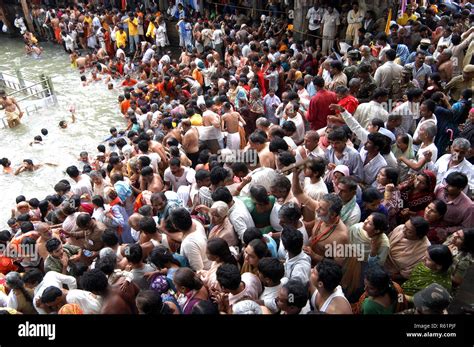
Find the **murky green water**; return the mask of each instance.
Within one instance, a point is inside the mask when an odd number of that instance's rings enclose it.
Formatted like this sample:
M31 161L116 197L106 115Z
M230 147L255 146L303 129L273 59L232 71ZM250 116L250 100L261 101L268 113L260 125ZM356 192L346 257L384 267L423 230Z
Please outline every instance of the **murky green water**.
M118 109L117 98L119 91L110 91L105 84L101 82L85 87L80 83L79 73L70 66L68 55L59 47L48 43L42 45L45 49L41 58L37 60L25 55L23 45L20 39L13 40L0 35L0 72L13 73L16 60L21 66L21 70L27 74L38 75L42 73L51 76L58 100L58 106L40 110L23 121L22 125L14 129L0 129L0 157L10 158L14 169L21 165L23 159L32 159L35 164L49 162L58 164L58 167L44 167L33 173L24 173L17 176L0 174L0 227L4 227L15 204L15 197L21 194L25 195L27 199L35 197L41 200L48 194L54 193L53 186L61 179L66 178L65 168L76 163L79 153L84 150L94 155L97 153L96 147L108 134L108 129L112 126L123 127L124 122ZM70 121L69 106L75 104L77 115L77 122L66 129L60 129L57 124L62 120ZM28 145L42 128L47 128L50 134L44 139L45 145L32 147Z

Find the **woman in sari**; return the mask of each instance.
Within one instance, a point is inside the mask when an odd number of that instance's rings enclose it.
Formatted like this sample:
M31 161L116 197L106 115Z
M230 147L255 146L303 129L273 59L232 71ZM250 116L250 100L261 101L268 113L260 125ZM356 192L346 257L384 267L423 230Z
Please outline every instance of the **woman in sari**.
M184 315L185 314L191 314L193 308L196 304L202 300L209 300L209 295L208 291L199 278L190 268L184 267L186 268L180 268L175 272L173 280L174 286L176 287L178 296L177 301Z
M213 226L209 233L208 239L211 240L215 238L220 238L226 241L229 246L237 246L239 242L233 227L228 217L229 210L227 204L221 201L217 201L212 204L209 213L211 219L211 223Z
M218 268L223 264L229 264L238 265L236 259L232 254L226 241L222 238L216 237L217 238L210 239L207 243L207 247L206 252L208 259L212 261L211 266L209 270L201 270L197 272L197 274L203 282L208 289L216 287L218 284L216 277L216 273Z
M249 101L250 111L252 119L257 119L260 117L264 116L265 111L264 110L263 100L261 94L260 90L257 88L253 88L250 92L250 99Z
M364 280L365 288L365 292L360 298L354 309L354 313L359 314L391 314L402 311L407 308L407 302L403 295L401 296L404 300L399 301L400 295L404 292L399 285L390 279L390 275L379 266L376 265L370 268Z
M360 296L364 290L364 285L363 281L369 267L375 264L383 266L389 252L389 240L385 233L387 232L389 227L387 217L383 214L374 212L363 222L355 224L349 228L349 241L359 253L348 258L345 264L344 274L342 282L346 295L350 302L356 301Z
M450 249L453 255L453 262L450 271L453 293L454 295L457 288L463 283L464 277L467 271L474 263L474 228L465 228L465 229L456 231L445 241L444 245L447 245Z
M384 194L384 199L381 204L384 206L387 211L389 220L390 230L393 230L397 225L396 217L397 217L400 207L402 203L400 192L396 187L397 187L399 177L398 174L398 169L388 166L381 169L378 174L376 179L377 187L380 192Z
M430 240L431 244L439 244L443 243L446 239L447 235L446 230L446 223L442 220L447 211L447 207L446 203L441 200L434 200L425 208L424 215L424 219L429 222L430 227L429 231L427 235L428 239Z
M417 292L433 283L437 283L441 285L449 291L451 291L451 280L448 271L453 261L453 256L448 246L442 245L432 245L428 247L424 260L416 265L407 281L402 284L402 288L407 296L412 296Z
M253 185L250 189L250 198L246 198L242 199L247 208L251 215L256 227L260 229L263 234L266 234L273 231L270 220L271 213L276 200L275 196L269 195L265 187L260 185Z
M415 154L413 148L413 139L411 135L407 134L399 134L396 139L396 143L392 147L392 152L399 163L399 179L402 183L405 180L408 174L409 168L408 166L399 160L402 156L403 157L408 160L412 160L415 159Z
M423 170L423 171L403 182L398 187L401 193L401 197L403 202L403 208L400 213L401 221L406 221L410 216L423 215L425 207L435 199L434 193L434 189L436 185L436 176L431 170Z
M244 258L244 262L241 269L241 274L248 272L255 274L253 275L258 275L258 264L261 258L272 256L265 241L258 239L254 239L246 246L243 252Z

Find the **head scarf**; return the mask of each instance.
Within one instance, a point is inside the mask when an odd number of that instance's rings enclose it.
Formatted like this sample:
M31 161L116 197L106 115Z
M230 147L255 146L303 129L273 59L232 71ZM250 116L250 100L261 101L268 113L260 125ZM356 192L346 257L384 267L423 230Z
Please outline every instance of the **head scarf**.
M132 190L129 184L128 184L124 181L119 181L115 183L114 188L117 193L118 196L122 202L125 202L129 196L130 197L132 194Z

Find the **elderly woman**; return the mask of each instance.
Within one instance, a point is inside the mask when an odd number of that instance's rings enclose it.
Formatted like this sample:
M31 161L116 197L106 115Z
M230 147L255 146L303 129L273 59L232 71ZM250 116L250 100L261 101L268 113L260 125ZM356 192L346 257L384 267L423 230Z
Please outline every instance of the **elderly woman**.
M429 228L428 222L420 216L410 218L404 225L400 225L396 228L388 235L390 243L390 249L385 266L386 270L391 273L392 279L404 281L410 277L412 271L417 264L424 259L427 250L430 245L427 235Z
M211 222L213 226L209 233L208 239L210 240L214 238L222 238L227 242L229 246L238 246L238 241L237 236L231 223L228 217L229 211L228 205L221 201L217 201L212 204L209 214L210 214Z
M105 180L102 175L100 171L93 171L89 173L89 175L93 184L93 191L94 195L99 195L103 197L104 195L104 190L105 188L110 186L110 183Z
M257 88L253 88L250 92L250 99L249 101L250 111L253 117L258 118L264 116L265 112L264 110L263 99L260 90Z

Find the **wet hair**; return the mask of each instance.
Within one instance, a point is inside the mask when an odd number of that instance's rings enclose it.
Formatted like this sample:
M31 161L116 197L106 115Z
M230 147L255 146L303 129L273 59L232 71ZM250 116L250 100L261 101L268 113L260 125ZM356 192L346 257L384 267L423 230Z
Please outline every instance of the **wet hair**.
M205 170L198 170L195 175L195 178L196 182L201 182L207 179L208 178L210 178L210 174L209 171Z
M343 205L343 203L341 199L338 194L333 193L329 193L331 194L326 194L322 196L321 200L327 202L329 205L329 212L338 215L340 215Z
M55 238L52 238L48 240L45 245L46 249L49 252L47 253L51 253L59 248L61 244L61 242L59 239Z
M325 173L326 169L326 163L324 159L318 157L314 159L313 159L308 162L306 166L314 173L315 173L319 176L317 177L323 177Z
M275 153L277 153L281 151L288 151L289 148L287 142L283 139L279 137L275 137L270 141L269 148L270 152Z
M114 230L110 229L106 229L102 235L101 234L101 239L104 244L105 247L113 247L119 244L119 239Z
M221 287L228 290L237 290L241 282L241 275L239 269L236 265L230 264L223 264L218 267L216 274L216 278Z
M393 303L397 298L398 294L394 287L389 274L377 264L375 264L369 268L366 275L366 279L377 291L378 296L382 296L388 293Z
M377 200L382 200L383 198L383 196L377 188L373 187L368 187L362 191L362 201L367 203L371 203Z
M203 287L203 283L191 269L186 267L182 267L177 270L174 275L173 281L175 282L177 286L183 286L188 289L193 290L199 290Z
M140 245L138 244L133 244L128 246L125 250L125 256L130 263L135 264L139 264L142 262L143 258L143 251Z
M80 174L80 173L77 167L75 166L70 166L66 169L66 173L67 173L69 177L73 178L77 178Z
M222 182L224 182L228 175L228 171L222 167L221 166L217 166L212 168L209 175L210 177L211 184L216 185L217 185Z
M63 293L61 289L54 286L48 286L43 292L40 299L42 303L46 304L54 302L55 300L63 295Z
M268 204L269 202L269 198L268 193L265 187L261 185L252 185L249 192L251 197L256 200L256 202L264 204Z
M374 228L382 233L387 233L389 230L389 225L387 216L385 214L377 212L373 212L370 216L372 216L372 220L374 225Z
M288 297L292 298L291 303L289 300L289 306L293 306L301 309L306 306L308 299L308 284L303 284L300 280L292 279L282 286L288 291Z
M76 223L79 228L84 228L89 224L92 219L90 215L87 213L82 213L78 215L76 219Z
M430 245L427 250L430 258L434 262L442 267L443 272L447 271L450 267L453 261L453 256L448 246L444 245Z
M92 198L91 202L95 205L103 208L105 203L103 197L99 195L94 195Z
M138 229L139 227L139 231L143 231L146 234L152 234L156 233L156 224L155 220L151 217L144 217L140 219Z
M343 141L343 142L347 141L347 133L340 127L337 128L332 131L332 132L327 135L328 140L331 141Z
M189 212L186 208L182 207L177 207L179 208L173 209L170 213L170 220L174 227L178 229L180 231L185 231L189 230L192 226L192 220L191 216Z
M222 201L228 204L233 200L232 194L230 192L227 187L219 187L213 192L211 196L213 201L215 202L218 201Z
M284 166L288 166L295 163L296 161L295 157L292 153L288 151L283 151L285 152L280 152L278 155L278 159L280 163Z
M139 309L143 314L150 315L155 315L172 314L172 311L167 304L163 303L162 297L155 292L156 291L150 290L141 290L136 297L136 304Z
M216 237L211 239L207 243L207 250L211 255L219 257L220 261L231 264L237 265L237 262L234 256L230 252L228 243L224 239Z
M459 190L463 190L467 185L468 183L468 179L465 173L454 171L456 172L451 172L446 178L445 180L448 185L458 188Z
M425 235L426 236L429 230L429 224L423 217L419 216L415 216L410 218L410 220L413 225L415 229L416 233L418 239L422 239Z
M281 127L282 127L283 130L286 131L291 134L295 133L297 130L295 123L292 121L291 121L287 120L289 121L284 121Z
M264 257L259 260L258 266L258 270L262 275L262 276L270 279L274 283L280 283L281 279L285 276L285 269L283 263L278 260L278 259L270 257Z
M23 282L26 284L34 285L42 282L44 275L42 271L37 268L33 268L26 270L22 278Z
M150 260L158 269L162 269L165 268L167 263L172 263L176 265L180 266L180 264L178 260L174 258L173 254L170 251L167 247L163 246L156 246L152 251L150 255Z
M32 231L34 231L34 225L29 221L24 221L20 223L20 229L23 234Z
M281 206L280 210L278 212L279 217L282 218L282 217L291 222L295 223L301 218L302 214L302 213L301 209L299 205L293 202L288 202Z
M89 291L95 294L103 293L107 289L108 285L108 281L105 273L98 269L93 269L85 272L82 276L80 282L83 290Z
M43 136L47 136L48 134L48 130L46 128L42 128L44 129L41 129L41 133Z
M249 227L251 228L247 228L243 235L243 243L247 245L253 240L258 239L262 239L263 237L263 235L259 228L253 227Z
M201 300L193 306L191 314L196 315L217 315L219 314L218 305L211 301L207 300Z
M249 171L248 167L245 163L239 162L234 162L236 163L232 163L231 168L234 173L241 172L245 175L247 175Z
M331 259L323 258L316 266L318 273L318 281L321 281L323 283L323 287L329 292L332 292L341 282L343 274L341 266Z
M266 142L266 138L259 132L255 132L250 135L249 140L253 143L259 144L263 144Z
M294 227L285 225L282 230L281 236L281 240L286 250L290 253L294 255L300 254L303 246L303 236L301 232Z
M26 197L24 195L21 195L17 196L15 200L17 205L19 203L25 201L26 201Z

